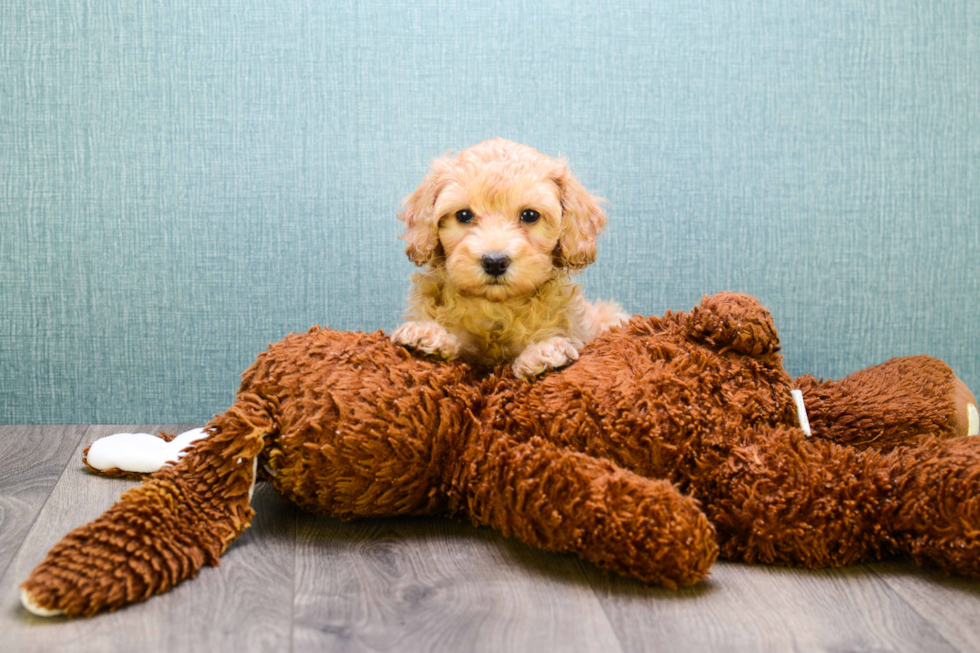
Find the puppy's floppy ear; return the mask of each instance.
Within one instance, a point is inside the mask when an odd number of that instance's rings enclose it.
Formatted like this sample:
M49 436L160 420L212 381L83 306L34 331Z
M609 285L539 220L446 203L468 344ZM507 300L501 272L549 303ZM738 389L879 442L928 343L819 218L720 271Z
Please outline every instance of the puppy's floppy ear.
M557 265L573 270L582 269L595 260L597 236L608 219L599 204L606 201L590 194L568 170L563 161L557 167L553 177L560 190L563 214L562 223L562 231L556 252Z
M448 155L432 161L430 173L426 174L421 183L402 203L404 211L397 216L406 224L406 233L400 237L407 241L406 253L411 261L420 266L430 263L436 255L439 245L438 235L439 217L434 211L436 200L446 182L447 173L451 167L451 159Z

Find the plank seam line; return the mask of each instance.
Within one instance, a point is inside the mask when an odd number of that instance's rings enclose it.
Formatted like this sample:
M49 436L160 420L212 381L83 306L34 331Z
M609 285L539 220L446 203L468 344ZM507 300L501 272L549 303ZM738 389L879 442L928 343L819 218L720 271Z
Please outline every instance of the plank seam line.
M626 649L613 623L602 599L596 590L590 570L586 567L587 563L576 556L580 568L587 581L595 599L602 611L610 630L618 645L620 653L625 653ZM598 573L612 573L604 570L598 570Z
M24 545L35 528L38 519L43 512L52 495L54 490L59 484L72 461L79 444L91 425L72 425L80 429L76 441L71 453L68 457L64 466L56 481L52 485L44 501L32 520L14 554L10 560L0 572L0 578L4 578L6 574L15 561L19 558L23 549Z
M290 630L289 647L290 653L295 652L295 646L294 642L296 629L295 612L297 596L296 586L299 536L299 508L293 504L293 522L292 553L293 557L292 590L290 609Z
M862 566L881 582L881 583L887 591L916 614L919 615L928 626L943 642L947 643L952 650L961 651L963 650L947 638L939 630L933 620L918 610L915 605L910 602L893 588L887 577L874 568L872 564L865 563Z

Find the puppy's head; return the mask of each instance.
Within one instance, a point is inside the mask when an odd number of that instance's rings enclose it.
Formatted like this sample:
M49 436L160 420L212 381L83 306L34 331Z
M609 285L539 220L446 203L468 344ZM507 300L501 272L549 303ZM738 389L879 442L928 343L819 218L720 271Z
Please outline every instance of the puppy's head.
M595 260L597 235L607 220L599 205L600 199L589 194L568 170L564 162L542 155L531 147L496 138L436 160L418 188L403 202L405 209L398 217L406 223L407 255L418 265L444 266L450 281L466 294L497 301L529 294L550 278L554 268L581 269Z

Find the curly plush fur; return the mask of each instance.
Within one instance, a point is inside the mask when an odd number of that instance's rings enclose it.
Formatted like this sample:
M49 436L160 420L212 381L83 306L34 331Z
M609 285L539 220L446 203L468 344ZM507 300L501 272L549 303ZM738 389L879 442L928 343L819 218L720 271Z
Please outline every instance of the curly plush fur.
M569 278L569 271L580 270L595 260L597 236L607 221L598 199L587 192L568 170L564 162L543 155L527 146L496 138L434 161L430 172L405 202L405 211L398 217L406 223L407 256L427 270L414 276L408 321L393 333L394 342L446 359L461 359L481 367L513 362L516 375L526 378L565 365L578 358L578 350L602 331L629 319L619 306L612 303L589 304Z
M768 313L751 297L725 293L704 299L692 312L633 318L587 345L575 365L530 381L519 379L506 367L486 377L465 364L416 359L382 333L347 333L315 328L271 346L244 375L236 403L208 424L209 438L200 441L175 465L162 468L96 520L71 532L56 545L22 585L25 605L40 614L89 615L150 597L195 574L204 563L213 564L253 517L249 499L257 468L268 468L277 491L307 510L349 518L442 513L494 528L534 546L577 554L601 567L671 588L704 579L715 557L810 567L837 566L899 553L973 578L980 575L980 438L965 438L973 396L943 363L924 357L895 360L838 382L790 378L782 368L776 333ZM790 389L801 385L809 401L813 438L799 430Z

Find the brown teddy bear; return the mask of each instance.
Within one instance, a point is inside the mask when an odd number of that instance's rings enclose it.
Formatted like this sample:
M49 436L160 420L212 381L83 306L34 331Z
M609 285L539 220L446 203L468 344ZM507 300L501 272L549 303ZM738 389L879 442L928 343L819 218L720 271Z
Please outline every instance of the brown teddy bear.
M977 434L976 400L945 364L929 357L898 358L833 383L805 376L793 381L782 368L777 335L768 313L750 296L725 293L706 298L692 312L640 317L595 339L569 368L531 380L516 379L507 368L490 373L463 365L416 358L381 333L347 333L315 328L271 346L246 373L234 405L209 423L206 433L176 464L164 466L93 522L74 530L60 541L21 586L24 605L37 614L89 615L150 597L212 565L252 519L249 497L257 474L265 474L280 493L307 510L348 518L442 513L492 527L542 549L573 552L602 567L652 583L675 587L704 579L718 554L727 559L809 567L838 566L900 553L963 575L980 576L980 439L956 437ZM793 389L801 389L812 437L805 432Z

